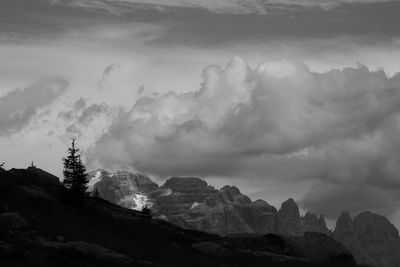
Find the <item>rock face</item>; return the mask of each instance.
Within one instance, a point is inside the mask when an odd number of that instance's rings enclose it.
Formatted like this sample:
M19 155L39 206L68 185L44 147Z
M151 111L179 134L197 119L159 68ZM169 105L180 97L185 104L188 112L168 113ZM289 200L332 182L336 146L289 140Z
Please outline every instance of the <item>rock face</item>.
M152 181L149 177L139 174L134 174L129 172L123 171L112 173L102 170L99 170L89 173L89 187L92 191L92 194L96 194L101 197L111 202L126 208L140 210L145 206L151 206L152 204L148 199L148 194L154 190L158 189L158 185Z
M89 189L94 193L111 202L126 208L140 210L144 206L149 206L153 216L170 222L184 228L198 230L221 235L250 234L260 234L277 233L290 236L301 235L305 232L314 232L329 233L323 217L318 218L310 213L300 218L299 208L293 198L284 202L279 212L274 207L263 200L251 201L250 197L244 196L236 186L225 186L218 190L207 184L204 180L194 177L174 177L167 179L163 185L159 187L146 176L124 172L109 173L103 170L98 170L90 173Z
M398 230L384 217L370 212L362 212L352 220L348 213L344 213L338 218L335 229L333 233L333 237L349 249L355 257L358 263L366 264L381 267L389 267L398 266L400 263L400 242Z
M218 190L210 186L203 180L196 178L176 178L174 177L167 180L163 186L151 195L154 200L154 211L164 217L169 221L181 227L214 233L223 235L241 233L254 233L254 230L244 218L243 213L247 212L251 214L251 200L247 197L240 193L239 189L235 187L226 186Z
M277 216L277 227L276 229L278 234L290 236L297 236L302 235L303 231L301 225L299 209L295 201L291 198L284 202L283 202Z
M245 219L254 230L255 233L273 233L276 231L277 209L263 200L257 200L247 205L250 208L246 210L243 215L244 215Z
M316 232L325 234L330 235L331 233L327 227L326 224L325 219L323 215L319 215L319 219L315 214L308 212L303 216L302 215L301 220L302 230L305 232Z

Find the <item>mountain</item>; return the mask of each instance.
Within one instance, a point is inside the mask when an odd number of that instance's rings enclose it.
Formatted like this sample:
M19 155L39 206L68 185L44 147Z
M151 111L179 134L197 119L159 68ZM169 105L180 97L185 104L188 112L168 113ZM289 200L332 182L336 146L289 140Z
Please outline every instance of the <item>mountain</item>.
M90 180L89 181L89 191L94 192L98 192L102 198L123 207L131 209L141 210L147 201L147 195L157 189L159 186L146 176L138 174L133 174L129 172L123 171L111 174L103 170L97 170L89 173Z
M173 177L166 180L164 184L159 187L144 175L121 172L112 173L102 170L97 170L89 173L90 182L93 186L93 190L97 192L99 196L111 202L124 207L140 210L144 206L150 207L154 216L184 228L197 230L220 235L260 234L275 233L290 236L299 236L306 232L318 232L328 234L330 233L326 226L323 216L318 218L313 213L307 213L304 217L300 216L299 209L294 199L289 199L283 203L279 211L274 207L263 200L252 201L249 197L243 195L237 187L227 185L218 190L207 184L203 179L192 177ZM148 185L144 187L137 186L139 183Z
M113 203L139 210L144 206L151 207L153 216L167 221L183 228L196 230L224 236L250 234L260 235L269 234L277 234L287 236L301 236L305 233L310 232L322 233L333 237L340 242L351 252L355 255L356 260L360 263L383 267L392 267L400 265L400 248L398 230L384 217L368 212L364 212L352 219L348 213L343 213L338 219L333 233L327 228L324 216L307 212L304 216L300 215L299 208L296 202L290 198L282 204L279 210L263 200L250 201L252 200L240 192L239 188L232 186L225 186L218 190L207 184L204 180L193 177L173 177L166 180L164 184L159 187L151 182L150 178L139 174L127 174L123 172L111 173L102 170L91 173L90 177L95 177L99 195ZM138 176L143 183L152 185L145 188L138 187L132 182L127 186L126 177L132 177L127 180L132 181ZM138 198L144 200L138 205L131 205L132 200L136 203Z
M383 267L391 267L400 265L400 240L398 230L385 217L369 212L362 212L353 219L350 216L348 212L344 212L339 217L336 223L336 227L333 233L333 237L347 247L353 254L358 262L360 263Z
M37 168L15 169L0 172L0 266L146 266L315 266L355 266L354 258L342 245L327 235L315 233L307 233L300 237L289 237L271 234L254 236L226 237L181 228L162 220L152 218L131 208L127 209L116 205L97 197L86 196L82 206L71 205L69 190L62 185L57 177ZM209 200L209 191L216 190L206 186L201 180L190 178L183 182L179 179L171 179L164 188L158 189L144 177L120 173L118 180L124 184L107 183L114 186L114 193L108 197L118 197L126 192L127 188L133 192L156 192L173 197L165 199L185 209L181 203L190 203L197 192L205 202L221 198L242 205L249 204L249 199L241 195L236 188L228 187L219 191ZM257 202L262 211L266 205L261 202ZM97 177L97 184L103 178ZM197 185L191 188L187 184Z

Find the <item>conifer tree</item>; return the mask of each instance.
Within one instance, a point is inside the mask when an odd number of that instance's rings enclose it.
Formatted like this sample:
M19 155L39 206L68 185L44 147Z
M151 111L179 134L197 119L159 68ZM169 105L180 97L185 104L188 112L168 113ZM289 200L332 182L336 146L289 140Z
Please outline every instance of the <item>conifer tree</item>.
M63 169L64 179L63 183L66 187L76 194L77 197L81 196L82 198L88 187L87 185L88 183L86 168L81 160L81 156L82 155L78 154L79 150L75 145L75 139L72 139L71 145L68 149L68 154L66 158L63 158L64 170Z

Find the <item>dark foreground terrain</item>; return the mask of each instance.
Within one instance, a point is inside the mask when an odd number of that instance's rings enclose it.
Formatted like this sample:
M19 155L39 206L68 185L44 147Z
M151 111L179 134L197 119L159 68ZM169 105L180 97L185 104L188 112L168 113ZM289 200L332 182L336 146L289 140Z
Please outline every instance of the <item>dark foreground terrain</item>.
M270 234L261 236L231 237L222 237L191 230L185 230L164 221L153 219L139 212L122 208L99 198L86 197L84 206L77 208L69 202L69 194L60 183L58 178L42 170L35 168L15 169L7 171L0 169L0 266L356 266L353 256L340 244L330 237L319 233L306 233L300 237L288 237Z

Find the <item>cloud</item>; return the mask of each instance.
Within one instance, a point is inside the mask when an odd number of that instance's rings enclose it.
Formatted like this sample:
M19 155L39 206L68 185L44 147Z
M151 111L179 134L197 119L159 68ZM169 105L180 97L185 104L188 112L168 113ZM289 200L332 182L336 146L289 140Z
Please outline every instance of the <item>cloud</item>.
M399 200L396 196L398 192L368 185L364 185L360 184L356 185L330 184L321 184L316 186L308 193L305 196L300 203L304 208L322 214L329 219L336 219L343 211L347 211L355 216L361 212L367 210L381 214L385 216L392 216L397 209Z
M58 112L57 118L65 120L64 126L61 130L60 136L61 140L69 140L73 137L78 138L82 145L90 144L101 136L110 126L115 119L120 117L120 113L124 112L123 108L119 106L111 106L105 103L101 103L99 104L95 103L88 105L86 101L82 98L80 98L71 106L66 108L67 111L63 110ZM53 127L51 124L49 127Z
M39 109L51 103L65 91L69 85L69 81L65 78L61 77L48 77L50 78L45 78L30 86L23 90L19 89L12 91L0 98L0 135L8 135L17 132L27 125L30 121L37 113Z
M303 207L319 211L318 204L332 201L328 216L338 213L358 187L363 190L353 207L349 206L350 212L371 207L388 214L394 210L390 208L396 198L392 197L385 202L379 200L386 192L400 189L400 183L396 177L400 170L400 142L397 137L400 133L400 73L389 78L382 70L372 71L363 65L320 73L313 72L304 63L291 61L262 62L255 68L250 68L245 61L235 57L224 67L213 65L203 70L203 82L199 90L181 94L170 92L165 94L139 98L130 110L122 113L88 151L88 164L99 165L109 168L130 168L164 177L171 175L189 175L284 181L301 181L310 180L319 181L321 186L312 190L302 201ZM378 203L374 206L368 201L363 201L371 193Z
M81 98L78 99L74 104L74 110L77 110L78 111L83 109L86 108L86 100L81 97Z
M221 0L217 1L209 0L189 0L185 1L175 0L74 0L49 0L50 3L55 4L62 4L80 8L99 9L103 9L115 14L130 12L136 9L143 9L154 8L160 11L167 9L180 8L203 9L215 13L240 14L266 14L271 8L282 7L290 7L288 8L298 7L313 8L318 7L325 10L329 10L345 4L366 4L390 2L392 0L338 0L334 1L328 0L250 0Z
M117 64L110 64L105 68L103 72L100 80L98 84L100 89L108 89L110 86L109 81L111 77L112 74L116 71L121 68L121 66Z
M173 143L179 147L170 152L178 155L183 143L192 154L210 154L244 156L268 154L283 155L344 138L357 138L377 128L384 119L399 109L400 96L396 78L388 78L383 71L371 71L361 64L356 68L347 68L343 70L334 70L321 74L311 72L305 64L287 61L262 63L252 71L242 59L236 57L224 68L217 66L211 66L205 69L203 74L204 78L203 84L199 91L183 94L171 92L157 97L142 97L135 104L129 114L121 118L120 124L111 129L117 133L131 129L125 141L132 144L145 139L146 150L153 148L169 150ZM141 137L137 141L134 136ZM121 127L125 124L130 127ZM138 147L144 146L139 143Z
M393 215L400 203L399 193L400 189L400 183L398 176L400 169L400 142L398 138L400 131L400 116L397 112L388 118L376 129L371 133L366 133L361 138L341 141L322 147L315 153L315 157L322 159L320 163L324 165L318 177L319 183L300 201L303 208L319 212L324 209L328 218L336 218L341 211L346 210L355 214L367 209L388 216Z
M143 85L141 85L137 90L137 95L139 96L143 94L145 90L145 86Z

